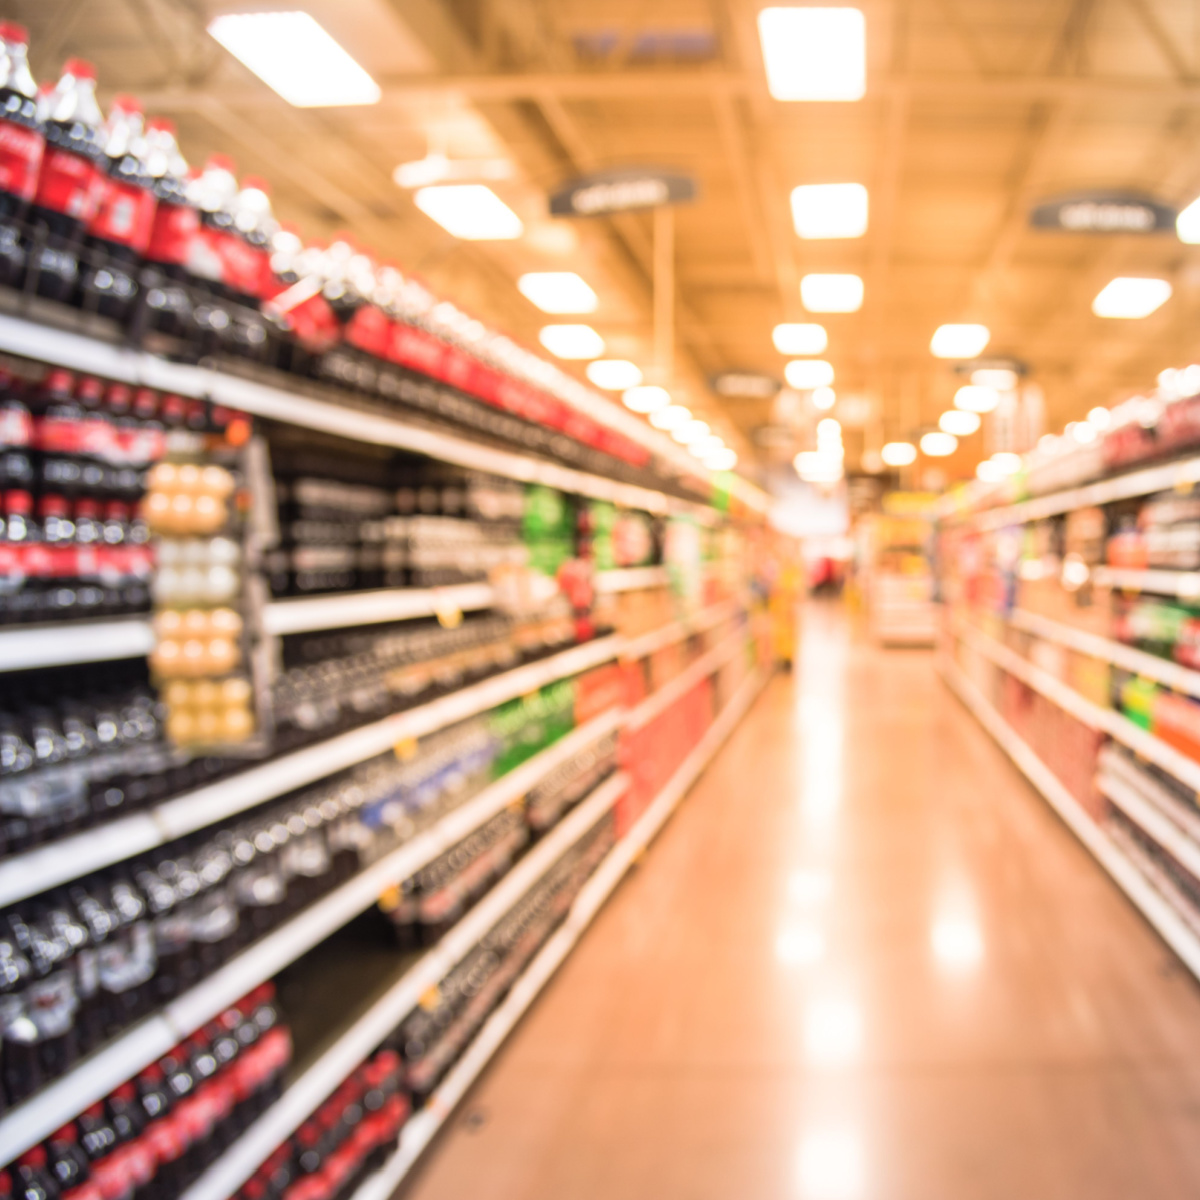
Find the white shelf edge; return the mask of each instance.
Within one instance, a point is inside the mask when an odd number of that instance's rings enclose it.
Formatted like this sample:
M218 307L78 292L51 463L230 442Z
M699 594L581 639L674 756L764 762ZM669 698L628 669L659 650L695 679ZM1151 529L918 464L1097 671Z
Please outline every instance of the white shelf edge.
M1123 780L1103 771L1097 775L1097 786L1102 793L1135 824L1154 840L1194 876L1200 879L1200 846L1154 806L1137 794L1136 790Z
M1200 572L1159 569L1143 569L1097 566L1092 573L1092 580L1099 585L1129 591L1141 591L1172 596L1185 600L1195 601L1200 598Z
M628 777L618 772L596 788L517 864L430 950L404 972L387 992L353 1023L213 1165L181 1195L180 1200L226 1200L254 1171L344 1080L411 1011L428 988L436 984L586 831L610 809L628 785Z
M1200 765L1154 735L1142 729L1120 713L1093 703L1056 678L981 632L959 622L955 622L956 634L980 653L1091 728L1105 733L1154 763L1193 790L1200 792Z
M669 586L669 570L663 566L651 566L649 567L619 569L597 572L594 578L594 586L597 593L606 594Z
M265 763L173 799L151 809L0 862L0 908L208 826L385 751L402 740L426 734L618 656L621 640L614 636L576 646L557 655L515 669L449 695Z
M735 640L715 647L693 663L680 674L649 695L630 711L627 723L627 729L637 730L653 720L698 684L744 650L744 645Z
M0 672L83 663L111 661L148 655L154 648L153 630L149 621L139 616L100 621L63 622L52 626L13 626L0 629Z
M380 1170L362 1182L349 1200L389 1200L499 1047L570 952L641 851L652 841L685 794L751 706L767 678L756 671L743 685L675 774L599 867L577 897L566 921L536 956L422 1110L406 1122L396 1149Z
M1172 907L1083 809L1067 789L991 705L957 665L943 658L938 666L944 680L1020 770L1112 877L1151 925L1198 979L1200 975L1200 941Z
M573 731L488 786L472 799L255 943L154 1016L126 1032L44 1090L0 1117L0 1163L8 1162L44 1139L90 1104L101 1099L190 1034L367 909L387 887L410 876L526 792L576 752L620 726L623 710L611 709Z
M273 600L264 607L262 619L264 633L278 636L347 626L411 619L452 611L467 612L493 607L496 597L491 585L478 583L429 589L413 588L385 589Z

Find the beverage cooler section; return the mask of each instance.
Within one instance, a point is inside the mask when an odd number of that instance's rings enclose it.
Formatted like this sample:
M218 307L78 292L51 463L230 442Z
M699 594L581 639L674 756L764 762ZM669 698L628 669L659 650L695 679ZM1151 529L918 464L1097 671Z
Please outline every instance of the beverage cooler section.
M1026 459L1021 473L1000 487L972 489L944 511L940 545L946 612L942 672L953 687L1193 971L1200 973L1200 541L1200 367L1164 374L1157 392L1093 414L1085 430L1072 429Z
M378 1198L388 1195L757 694L771 667L763 614L751 600L756 521L738 481L720 495L650 434L563 374L341 241L319 254L273 223L263 181L236 181L225 159L189 175L170 130L123 97L100 119L88 65L74 61L39 99L27 74L21 29L0 24L7 83L0 126L27 151L26 171L0 175L0 945L0 1194L93 1200L132 1192L163 1200ZM62 201L71 179L88 204Z

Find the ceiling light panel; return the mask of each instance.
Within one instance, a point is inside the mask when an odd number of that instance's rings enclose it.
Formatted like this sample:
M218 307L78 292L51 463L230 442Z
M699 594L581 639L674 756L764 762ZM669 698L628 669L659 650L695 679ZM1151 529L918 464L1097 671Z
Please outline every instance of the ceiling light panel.
M650 385L629 388L623 395L622 401L630 411L641 414L652 414L670 407L671 403L670 394L662 387Z
M523 225L519 217L487 186L480 184L427 186L415 192L414 201L420 210L454 236L464 240L512 240L520 237L523 232Z
M985 349L990 338L990 332L986 326L975 324L948 324L938 327L931 340L930 349L935 357L947 359L968 359L976 357Z
M554 314L582 314L594 312L598 306L598 296L582 277L573 272L535 272L522 275L518 281L518 288L527 299L543 312Z
M207 27L207 33L290 104L299 107L326 107L376 104L382 96L378 84L309 13L296 11L280 12L229 13L214 18Z
M826 349L828 342L827 332L823 326L813 323L785 323L776 325L772 333L773 345L782 354L799 356L820 354Z
M758 27L769 92L774 99L784 101L855 101L862 98L866 91L865 21L861 10L848 7L768 7L758 13Z
M785 368L785 378L790 386L799 390L805 390L831 386L834 380L834 370L832 364L824 360L808 359L789 362Z
M684 406L672 404L651 414L650 421L655 428L666 431L672 431L692 420L692 413Z
M1092 307L1095 314L1100 317L1122 319L1140 319L1150 315L1169 299L1172 293L1172 286L1167 280L1155 278L1117 277L1108 283L1094 299Z
M800 284L801 298L805 308L812 312L827 313L847 313L859 311L863 302L864 289L861 277L851 274L811 274L803 277Z
M979 430L981 423L981 419L977 412L955 408L942 413L938 423L941 430L947 433L960 437L970 436Z
M915 461L917 454L916 446L907 442L892 442L884 445L880 453L883 461L886 465L895 467L910 465Z
M801 238L810 240L859 238L865 234L868 224L868 192L863 185L855 183L841 184L804 185L794 188L791 194L791 209L795 231Z
M580 360L596 358L604 353L605 345L603 340L597 332L588 325L578 324L545 325L539 332L539 340L545 349L559 358L571 360Z
M586 369L587 379L596 386L605 390L622 391L633 388L641 384L643 376L640 368L630 361L617 359L602 359L590 363Z
M990 412L996 408L1000 399L1000 394L992 387L970 384L958 388L955 394L954 401L956 408L965 411L980 414Z
M920 448L922 453L930 457L944 457L953 454L957 448L958 444L956 437L944 431L939 430L924 434L920 440Z

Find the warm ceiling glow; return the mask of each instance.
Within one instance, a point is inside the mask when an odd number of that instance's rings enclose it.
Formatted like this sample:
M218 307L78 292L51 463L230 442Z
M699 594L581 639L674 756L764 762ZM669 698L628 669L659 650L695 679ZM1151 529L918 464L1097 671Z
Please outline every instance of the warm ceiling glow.
M799 1149L797 1167L800 1200L862 1200L867 1191L867 1159L861 1136L852 1128L833 1125L809 1129L802 1138Z
M990 333L987 327L979 324L947 324L939 327L931 338L930 349L935 357L950 359L970 359L980 354L988 344Z
M810 312L831 313L846 313L858 311L862 307L864 290L862 278L852 274L811 274L802 277L800 287L802 303Z
M1012 452L996 452L991 457L991 461L1007 476L1017 473L1021 468L1021 456Z
M833 408L836 402L836 394L833 388L828 386L820 386L812 390L811 401L818 410L827 411Z
M702 461L705 466L714 471L731 471L737 465L738 457L735 451L729 448L723 448L703 457Z
M785 368L785 378L790 386L799 390L807 390L831 385L834 380L834 371L832 365L826 360L796 360L788 363Z
M994 483L999 482L1007 477L1007 472L1000 466L990 459L979 462L976 468L976 476L981 482Z
M562 324L544 326L539 333L539 340L546 349L559 358L575 360L595 358L603 354L605 347L604 341L596 331L587 325Z
M784 323L775 326L772 335L774 346L782 354L799 356L820 354L826 349L828 342L827 332L823 326L813 323Z
M603 389L612 391L631 389L639 385L643 378L641 370L632 362L618 359L601 359L590 363L586 369L586 375L590 382Z
M1200 198L1192 202L1179 213L1176 222L1176 228L1179 240L1187 244L1200 244Z
M758 12L758 26L769 92L774 99L785 101L853 101L861 99L866 90L865 43L865 22L862 11L847 7L770 7Z
M842 458L840 454L833 454L820 449L816 451L802 451L793 458L793 465L799 477L806 482L816 484L831 484L840 481L844 473Z
M693 419L671 430L671 436L682 445L689 446L711 434L711 428L705 421Z
M625 406L632 411L641 414L651 414L667 408L672 404L670 394L662 387L651 385L631 387L623 395L622 399Z
M975 412L956 408L942 413L938 422L940 430L958 437L963 437L971 435L978 431L981 425L981 417Z
M855 183L841 184L804 185L794 188L791 194L791 209L795 231L801 238L809 240L858 238L865 234L868 224L868 192L863 185Z
M692 413L684 406L672 404L669 407L657 410L650 415L650 421L653 426L664 431L672 431L680 427L692 419Z
M1154 278L1118 277L1110 281L1095 297L1092 308L1095 315L1106 318L1127 319L1141 319L1156 311L1172 295L1172 286L1167 280Z
M906 442L890 442L883 446L880 453L883 461L886 465L895 467L913 464L917 456L917 450L913 444Z
M957 438L952 434L940 430L926 433L920 438L920 450L929 457L943 457L953 454L958 445Z
M376 104L382 98L378 84L309 13L297 11L276 12L232 13L216 16L206 27L211 36L290 104L299 107L320 107Z
M978 386L990 388L1000 392L1012 391L1016 388L1018 380L1017 372L1009 368L978 368L971 373L971 382Z
M520 237L523 231L523 225L519 217L487 186L480 184L465 184L424 187L414 193L414 201L419 209L454 236L464 240L510 240Z
M578 314L594 312L599 304L597 295L581 276L573 272L535 272L522 275L518 281L518 287L522 294L543 312L554 314Z
M725 448L724 440L716 434L709 434L688 445L689 452L701 459L711 455Z
M956 407L964 411L983 414L990 412L998 405L1000 397L998 392L993 388L972 384L959 387L955 393L954 402Z

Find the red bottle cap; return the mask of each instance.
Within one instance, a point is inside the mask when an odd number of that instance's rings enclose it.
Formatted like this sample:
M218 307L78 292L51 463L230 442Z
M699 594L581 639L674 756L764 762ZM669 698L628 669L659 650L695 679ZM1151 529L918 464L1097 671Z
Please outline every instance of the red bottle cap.
M114 383L109 386L106 395L106 402L109 408L115 411L122 412L128 411L132 393L129 386L121 383Z
M214 153L209 156L205 165L205 170L212 169L224 170L232 174L236 173L236 167L233 159L225 154Z
M97 519L100 514L100 505L98 501L92 498L81 498L76 502L75 511L77 518L86 519Z
M31 493L21 490L12 490L4 494L4 507L8 515L28 516L32 511L32 498Z
M23 26L13 22L1 22L0 27L0 38L7 42L27 45L29 40L28 30Z
M128 1081L118 1086L112 1093L113 1098L125 1102L132 1102L136 1097L136 1090L131 1082Z
M163 117L152 117L147 120L146 125L147 130L152 130L163 131L175 134L177 129L176 124L171 119Z
M96 71L93 64L85 60L77 58L70 58L63 65L63 75L69 75L77 79L96 80Z
M127 113L142 113L143 110L141 102L134 96L127 94L117 94L112 99L112 109L116 110L118 109Z
M89 376L81 379L78 386L77 395L81 400L99 401L103 391L103 386L100 380L94 377Z
M164 1077L163 1071L158 1063L153 1063L148 1066L140 1073L139 1077L152 1083L158 1083L162 1081Z
M78 1141L78 1130L73 1122L69 1122L51 1135L49 1140L52 1142L61 1142L74 1143Z
M50 494L43 494L39 499L38 509L43 517L61 517L67 515L69 508L64 496Z
M55 392L69 392L74 382L74 377L71 372L61 368L54 368L47 373L43 380L43 387L46 391Z
M46 1166L47 1156L44 1146L39 1145L32 1148L27 1151L17 1159L17 1163L22 1166L26 1166L36 1168L43 1168Z
M139 388L135 394L133 403L134 409L138 416L144 417L153 416L158 409L157 394L152 388Z
M271 190L270 184L264 178L252 175L244 177L241 185L243 189L254 189L269 195Z

